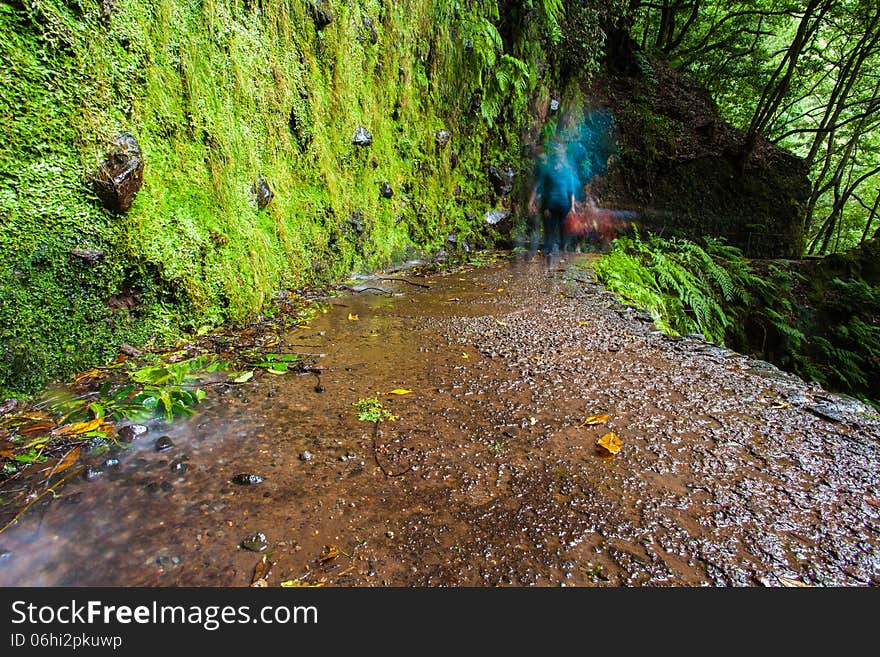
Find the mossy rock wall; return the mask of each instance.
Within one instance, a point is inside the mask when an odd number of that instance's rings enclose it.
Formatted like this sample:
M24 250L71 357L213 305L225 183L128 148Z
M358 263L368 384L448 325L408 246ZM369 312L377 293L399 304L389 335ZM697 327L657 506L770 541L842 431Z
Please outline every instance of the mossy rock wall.
M484 172L494 160L513 162L520 151L517 130L490 129L473 110L473 90L446 27L435 22L435 0L357 0L319 3L333 14L332 23L318 26L311 3L300 0L157 0L151 3L134 0L0 2L0 394L33 391L50 379L113 357L123 342L134 345L257 315L275 291L347 277L354 270L385 266L414 252L440 249L451 231L474 247L491 242L482 222L485 212L497 201ZM87 181L116 135L126 130L137 137L145 161L143 186L126 214L105 211ZM275 194L266 208L258 208L253 190L261 176ZM356 146L351 141L359 125L372 133L370 146ZM441 128L453 136L443 147L434 138ZM390 199L379 194L384 181L394 190Z

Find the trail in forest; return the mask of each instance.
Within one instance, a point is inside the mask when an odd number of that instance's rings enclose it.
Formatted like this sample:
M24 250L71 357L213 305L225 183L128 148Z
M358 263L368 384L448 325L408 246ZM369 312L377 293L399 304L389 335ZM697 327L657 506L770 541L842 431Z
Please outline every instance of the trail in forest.
M413 278L402 272L364 279L307 328L284 335L285 349L320 354L321 375L266 375L243 386L217 386L197 415L139 439L98 479L67 484L57 499L42 501L0 537L0 585L115 585L276 586L283 581L344 586L500 585L635 586L867 585L880 583L880 418L861 402L830 394L770 365L693 337L671 338L659 333L645 314L620 304L592 279L589 255L550 260L520 256L485 266ZM358 420L354 403L374 396L397 418L377 425ZM596 444L611 431L623 444L614 456ZM233 482L236 474L259 474L262 482L243 486ZM174 448L156 453L154 443L161 434L171 437ZM271 570L254 571L263 559Z

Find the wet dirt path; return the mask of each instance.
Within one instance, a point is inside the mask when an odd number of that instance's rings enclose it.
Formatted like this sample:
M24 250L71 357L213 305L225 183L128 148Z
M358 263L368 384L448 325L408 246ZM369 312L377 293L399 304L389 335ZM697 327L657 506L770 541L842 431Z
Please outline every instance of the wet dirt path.
M594 282L587 255L557 263L518 258L478 268L414 279L430 288L379 279L361 281L361 287L381 288L332 300L332 308L306 328L285 335L288 350L321 354L322 377L267 374L242 386L216 386L195 416L141 437L98 479L67 484L58 498L34 508L0 538L0 585L249 586L263 554L274 564L266 580L270 587L290 579L333 586L495 585L638 586L870 585L880 583L880 418L863 404L827 393L767 364L693 338L663 337L642 314L615 301ZM357 420L354 401L376 396L400 419L379 426ZM617 456L602 455L595 442L610 430L624 442ZM262 554L240 547L254 533L266 534ZM230 481L238 473L259 474L263 483L242 487ZM175 447L158 454L153 445L159 436L170 435ZM609 413L607 425L583 426L586 415Z

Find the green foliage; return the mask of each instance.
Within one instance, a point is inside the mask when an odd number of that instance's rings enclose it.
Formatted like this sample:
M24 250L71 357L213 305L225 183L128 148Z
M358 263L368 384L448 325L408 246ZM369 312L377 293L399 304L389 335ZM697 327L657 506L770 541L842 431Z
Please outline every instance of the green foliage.
M822 276L805 277L783 263L764 265L760 272L739 250L717 239L705 238L703 246L681 239L664 240L654 236L641 237L637 231L634 236L617 238L611 251L594 266L599 281L623 300L649 312L660 329L669 334L700 332L711 340L722 341L741 351L751 352L832 389L844 391L877 404L880 379L880 289L859 278L823 280Z
M360 421L379 423L385 421L392 421L400 419L388 409L376 398L364 398L358 400L353 404L359 411L357 417Z
M730 253L731 248L718 241L711 241L706 248L716 251L715 257L693 242L678 239L664 240L650 235L643 239L636 231L635 237L618 237L611 252L596 264L596 274L609 290L650 313L661 330L670 334L699 333L714 341L723 341L730 319L723 305L748 296L744 271L737 272L736 278L721 263L723 254Z

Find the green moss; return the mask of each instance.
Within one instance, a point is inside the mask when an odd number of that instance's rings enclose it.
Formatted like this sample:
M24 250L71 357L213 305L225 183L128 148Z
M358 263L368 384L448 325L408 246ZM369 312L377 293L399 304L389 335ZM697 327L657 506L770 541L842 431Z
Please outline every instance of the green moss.
M481 217L495 200L484 177L487 160L519 161L518 123L484 120L472 103L479 81L455 23L435 21L449 7L433 0L333 2L334 22L318 32L303 1L293 0L265 3L225 0L143 2L116 0L113 15L102 17L102 2L46 0L39 3L0 3L0 121L0 394L31 392L49 380L112 357L121 343L161 342L180 332L254 316L276 290L348 276L354 270L384 267L411 249L430 251L441 248L449 231L476 244L486 239ZM86 183L113 136L124 129L136 135L145 158L144 185L127 214L115 217L102 209ZM259 175L269 183L275 197L267 208L258 210L251 191ZM77 246L103 250L106 256L92 264L70 255ZM361 149L350 142L359 124L371 131L373 144ZM434 141L435 130L450 129L453 141L442 150ZM395 191L392 199L380 198L379 185L387 180ZM376 43L365 29L365 16L376 27Z

